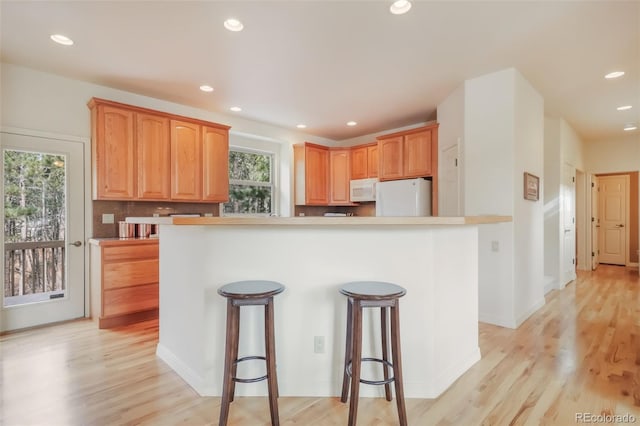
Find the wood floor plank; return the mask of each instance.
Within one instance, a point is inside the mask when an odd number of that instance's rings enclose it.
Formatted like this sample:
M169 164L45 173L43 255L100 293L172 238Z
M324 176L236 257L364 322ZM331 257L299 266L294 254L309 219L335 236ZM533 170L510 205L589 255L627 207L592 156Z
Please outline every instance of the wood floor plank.
M576 414L631 415L640 423L640 281L636 270L620 267L601 265L596 272L579 272L576 280L560 291L552 291L546 297L546 304L516 330L480 323L479 328L482 358L437 399L406 399L409 424L417 426L444 425L576 425ZM155 356L158 333L157 320L108 330L99 330L94 322L84 320L0 335L0 425L13 426L40 425L216 425L221 398L200 397L174 372ZM280 397L279 404L281 424L289 426L346 425L348 406L335 398ZM270 425L267 398L238 397L232 404L229 424L241 426ZM396 425L397 406L381 398L360 398L358 424L370 426Z

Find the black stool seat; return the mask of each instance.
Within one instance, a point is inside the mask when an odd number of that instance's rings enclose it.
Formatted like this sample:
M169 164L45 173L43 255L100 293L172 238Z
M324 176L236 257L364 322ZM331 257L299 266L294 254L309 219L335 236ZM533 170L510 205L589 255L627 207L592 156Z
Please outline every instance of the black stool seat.
M219 426L227 425L230 403L234 401L235 383L250 383L267 380L271 421L273 426L279 426L279 418L277 402L278 392L275 357L274 316L273 297L286 289L282 284L274 281L258 280L247 280L234 282L224 285L218 289L218 293L227 299L227 310L225 356L223 379L223 388L220 411ZM263 304L265 315L264 325L265 329L265 356L252 356L238 357L240 322L240 307ZM251 360L264 360L266 363L267 375L248 379L236 377L238 363Z
M283 292L286 288L281 284L275 281L257 280L246 280L229 283L217 289L219 294L224 297L238 299L258 299L267 297L271 297Z
M348 426L355 426L356 424L360 383L385 386L385 396L388 401L392 400L390 383L394 383L399 420L401 426L407 426L407 418L404 398L400 343L399 320L399 299L406 294L406 289L393 283L377 281L357 281L344 284L340 289L340 293L348 297L347 314L347 326L341 402L345 403L350 396L350 404ZM382 358L362 357L363 308L380 308L381 328ZM384 380L367 380L360 378L362 361L379 363L383 366ZM391 341L392 363L389 356L389 340ZM390 321L391 335L389 339L389 328L388 319L390 315ZM393 376L389 377L389 367L393 372Z

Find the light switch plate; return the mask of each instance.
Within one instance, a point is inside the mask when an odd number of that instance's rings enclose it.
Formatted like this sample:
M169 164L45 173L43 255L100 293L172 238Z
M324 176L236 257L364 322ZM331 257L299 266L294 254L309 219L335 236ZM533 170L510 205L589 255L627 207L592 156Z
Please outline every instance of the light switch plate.
M113 224L114 222L114 214L104 213L106 214L102 214L102 223L105 224Z

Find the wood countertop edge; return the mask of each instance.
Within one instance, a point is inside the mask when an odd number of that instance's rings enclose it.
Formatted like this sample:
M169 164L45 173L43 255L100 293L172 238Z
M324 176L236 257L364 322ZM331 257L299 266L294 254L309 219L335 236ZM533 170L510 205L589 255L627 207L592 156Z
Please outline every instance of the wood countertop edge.
M173 218L173 225L262 225L285 226L360 226L383 225L392 225L396 226L411 225L435 226L440 225L473 225L503 223L512 221L512 216L470 216L466 217L212 217L190 218Z
M160 240L157 238L130 238L126 239L114 238L91 238L88 240L88 244L98 246L105 246L130 245L157 244Z

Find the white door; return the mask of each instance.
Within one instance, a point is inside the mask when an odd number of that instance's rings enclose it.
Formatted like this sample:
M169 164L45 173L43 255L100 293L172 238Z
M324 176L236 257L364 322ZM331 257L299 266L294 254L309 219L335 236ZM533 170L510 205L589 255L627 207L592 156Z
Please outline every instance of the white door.
M458 145L456 144L444 150L439 159L439 188L438 192L440 197L438 210L440 216L460 216L462 213L460 208L459 195L459 182Z
M627 240L626 235L627 231L626 227L628 175L617 175L613 176L603 176L599 177L600 189L599 198L600 202L599 209L601 222L599 243L600 251L599 262L602 263L620 265L626 265L626 248Z
M598 210L599 202L599 180L597 176L592 176L591 179L591 248L592 270L596 270L599 264L599 241L600 219Z
M561 224L563 247L561 258L562 282L563 286L576 278L576 267L575 262L576 256L575 223L575 169L566 163L563 167L561 194L562 211Z
M3 210L4 226L3 243L5 248L0 330L6 331L77 318L84 316L84 250L84 165L82 143L2 132L0 137L3 159Z

